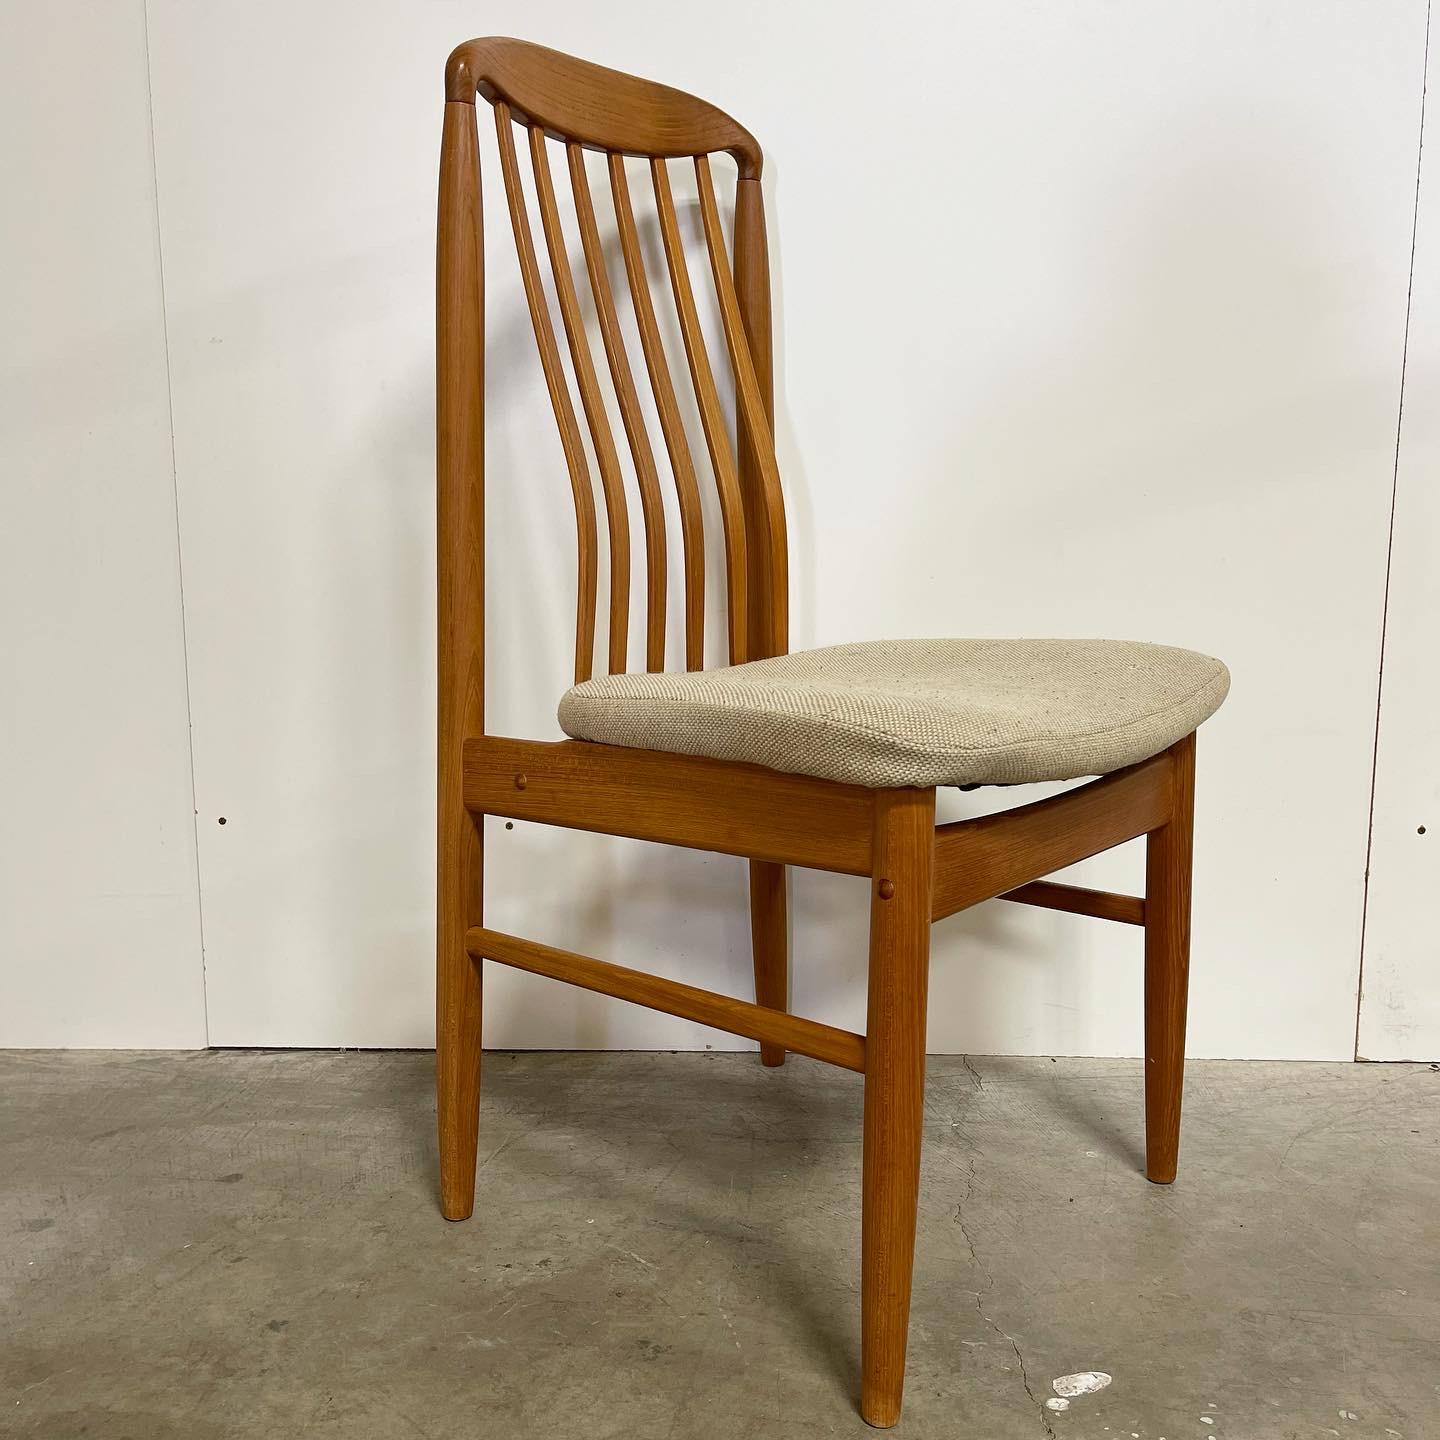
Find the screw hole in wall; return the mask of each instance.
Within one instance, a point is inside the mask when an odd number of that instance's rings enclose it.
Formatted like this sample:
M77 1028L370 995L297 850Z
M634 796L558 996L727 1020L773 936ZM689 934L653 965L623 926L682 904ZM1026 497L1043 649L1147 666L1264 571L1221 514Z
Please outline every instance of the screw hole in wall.
M1417 827L1417 835L1424 835L1426 832L1426 826L1423 824Z
M222 826L226 825L227 821L226 816L218 817L218 824Z

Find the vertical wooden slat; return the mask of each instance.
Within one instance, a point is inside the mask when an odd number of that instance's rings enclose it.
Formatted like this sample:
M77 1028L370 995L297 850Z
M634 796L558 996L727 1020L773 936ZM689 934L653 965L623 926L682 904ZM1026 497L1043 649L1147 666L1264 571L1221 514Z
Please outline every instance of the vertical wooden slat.
M481 1060L481 976L464 947L465 929L481 924L482 827L464 804L463 743L484 733L483 256L475 107L455 100L445 105L438 208L436 336L438 715L436 1029L437 1113L442 1211L450 1219L463 1219L473 1211Z
M499 153L523 281L546 381L561 438L572 487L577 520L578 594L575 663L576 683L589 679L592 674L597 594L597 536L594 497L576 416L563 373L553 327L541 281L515 153L510 110L504 102L494 104Z
M582 146L570 141L567 145L567 158L590 285L599 320L607 358L634 464L641 501L646 547L647 600L646 665L651 672L664 670L666 576L667 556L664 512L655 462L619 324L595 215Z
M657 157L650 163L665 253L695 394L720 499L726 551L730 662L739 663L749 658L748 601L748 567L744 512L735 464L691 286L665 160Z
M735 276L730 271L708 155L695 158L703 226L737 393L737 427L739 434L739 477L747 534L750 658L768 658L788 650L788 555L784 501L772 435L773 407L768 259L759 179L738 181L735 217Z
M623 157L612 153L608 161L612 192L623 257L643 351L675 483L680 516L685 584L685 645L686 669L694 671L703 667L705 564L702 514L698 484L656 318L633 212Z
M598 463L606 508L610 563L610 596L608 666L610 673L622 673L626 667L630 583L629 566L630 537L627 504L615 444L598 381L576 293L554 191L544 130L532 124L529 128L531 158L542 223L570 353Z

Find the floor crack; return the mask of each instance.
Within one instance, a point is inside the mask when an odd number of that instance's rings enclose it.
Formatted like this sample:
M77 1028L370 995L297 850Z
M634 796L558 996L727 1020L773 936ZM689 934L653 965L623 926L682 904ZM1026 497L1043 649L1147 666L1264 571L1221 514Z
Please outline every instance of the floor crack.
M968 1055L961 1055L962 1065L974 1080L976 1089L982 1092L986 1089L983 1081Z
M965 1216L965 1209L972 1197L975 1183L977 1156L972 1150L967 1173L965 1193L955 1206L955 1222L960 1229L965 1241L972 1261L984 1276L985 1286L983 1290L973 1291L976 1313L992 1331L1009 1345L1015 1355L1019 1368L1022 1385L1029 1400L1035 1406L1046 1436L1054 1437L1056 1433L1051 1423L1048 1411L1033 1388L1023 1354L1015 1337L1008 1332L985 1310L985 1298L993 1291L995 1283L993 1272L979 1256L974 1239Z

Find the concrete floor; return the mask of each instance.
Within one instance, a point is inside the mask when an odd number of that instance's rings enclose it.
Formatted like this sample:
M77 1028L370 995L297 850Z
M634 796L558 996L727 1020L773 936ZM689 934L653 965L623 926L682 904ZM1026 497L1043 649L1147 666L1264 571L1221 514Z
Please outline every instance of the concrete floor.
M857 1417L859 1078L800 1059L773 1073L742 1055L488 1055L477 1217L451 1226L436 1211L429 1054L213 1052L182 1054L10 1053L0 1061L0 1434L53 1440L242 1437L797 1437L870 1434ZM1136 1062L955 1059L932 1060L904 1436L1268 1440L1269 1436L1415 1440L1440 1435L1440 1071L1430 1066L1191 1064L1180 1183L1167 1190L1140 1177L1140 1073ZM1112 1373L1111 1386L1050 1411L1053 1378L1088 1369Z

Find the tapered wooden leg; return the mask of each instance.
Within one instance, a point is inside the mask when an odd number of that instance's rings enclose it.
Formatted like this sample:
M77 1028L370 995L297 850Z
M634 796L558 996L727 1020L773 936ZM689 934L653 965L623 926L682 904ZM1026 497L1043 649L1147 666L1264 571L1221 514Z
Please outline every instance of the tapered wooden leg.
M1177 1171L1182 1099L1189 966L1195 738L1193 734L1173 746L1173 810L1170 822L1147 836L1145 952L1145 1031L1146 1173L1151 1182L1172 1183Z
M772 862L752 860L750 864L750 907L756 1002L774 1010L788 1011L788 947L786 905L786 867ZM760 1052L763 1065L775 1067L784 1064L786 1052L781 1045L761 1043Z
M480 924L480 910L483 821L463 811L457 816L443 816L438 858L436 1063L441 1205L444 1216L454 1221L469 1218L474 1206L481 1064L481 966L466 953L464 938L467 927Z
M934 844L934 790L889 790L876 793L864 1101L862 1263L862 1416L871 1426L888 1427L898 1422L902 1401L917 1210L925 1065L926 1016Z

